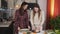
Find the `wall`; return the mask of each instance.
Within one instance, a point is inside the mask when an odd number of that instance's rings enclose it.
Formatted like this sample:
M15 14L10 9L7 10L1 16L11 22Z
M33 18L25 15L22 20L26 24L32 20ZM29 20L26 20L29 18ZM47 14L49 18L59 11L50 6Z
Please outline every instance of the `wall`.
M31 3L35 3L37 1L35 0L25 0L26 2Z
M8 2L8 8L10 9L14 8L14 0L10 0L6 1Z
M1 6L1 0L0 1L0 8Z
M47 7L47 0L37 0L38 4L39 4L41 9L46 12L47 10L46 11Z

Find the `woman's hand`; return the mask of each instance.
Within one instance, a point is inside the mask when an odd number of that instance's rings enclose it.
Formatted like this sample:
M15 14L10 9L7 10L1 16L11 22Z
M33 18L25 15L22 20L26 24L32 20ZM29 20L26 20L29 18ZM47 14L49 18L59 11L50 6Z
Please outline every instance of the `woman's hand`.
M28 26L29 31L30 30L30 26Z
M18 31L20 31L20 27L18 27Z
M35 26L32 26L32 30L35 30L36 29Z
M38 28L37 29L41 31L43 30L42 26L38 26Z
M39 25L37 29L40 30L41 27Z
M37 26L36 28L36 32L39 32L40 30L40 26Z

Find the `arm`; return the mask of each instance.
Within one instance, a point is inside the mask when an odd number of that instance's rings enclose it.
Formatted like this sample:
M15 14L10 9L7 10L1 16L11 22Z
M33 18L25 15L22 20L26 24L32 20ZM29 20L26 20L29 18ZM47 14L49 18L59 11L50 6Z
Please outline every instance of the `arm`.
M31 24L33 27L33 12L31 10L30 19Z
M44 12L42 10L40 16L39 22L40 20L40 22L39 26L40 24L39 28L40 26L40 31L44 30L43 29L43 25L45 21L45 16L46 16Z
M29 27L29 20L27 12L26 14L26 22Z
M19 25L17 21L18 21L18 11L15 12L14 23L14 32L18 33L18 27Z
M14 22L15 26L16 26L20 25L18 23L18 19L19 15L17 10L15 13L15 19L14 17L15 24Z
M26 12L26 21L28 28L29 29L30 29L29 18L28 19L28 14Z
M41 19L42 17L41 24L42 25L43 25L45 21L46 17L46 15L43 10L41 13Z
M18 15L19 17L18 12L17 10L15 13L14 24L14 25L17 29L19 25L17 21L18 21Z
M35 30L35 28L33 20L33 11L31 11L30 16L30 20L32 28L32 30Z

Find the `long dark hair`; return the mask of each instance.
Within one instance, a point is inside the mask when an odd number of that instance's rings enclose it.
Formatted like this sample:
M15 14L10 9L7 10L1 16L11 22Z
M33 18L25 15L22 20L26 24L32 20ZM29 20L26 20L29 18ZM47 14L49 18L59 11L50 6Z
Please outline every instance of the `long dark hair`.
M19 8L19 13L21 16L24 15L25 10L27 10L27 9L24 10L24 8L23 8L25 5L28 5L28 3L27 2L24 2L21 4L21 7ZM26 11L27 12L27 11Z
M38 4L36 4L38 3L34 4L35 5L33 6L38 8L38 17L39 19L41 10ZM34 18L36 12L35 11L33 7L33 18Z

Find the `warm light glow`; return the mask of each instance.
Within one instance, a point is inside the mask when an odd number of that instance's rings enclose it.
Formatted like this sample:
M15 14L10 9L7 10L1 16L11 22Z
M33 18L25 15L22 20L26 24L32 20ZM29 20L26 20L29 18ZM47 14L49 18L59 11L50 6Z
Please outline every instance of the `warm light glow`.
M16 5L16 8L20 7L18 6L20 5Z
M54 0L51 0L51 15L53 18L54 12Z

